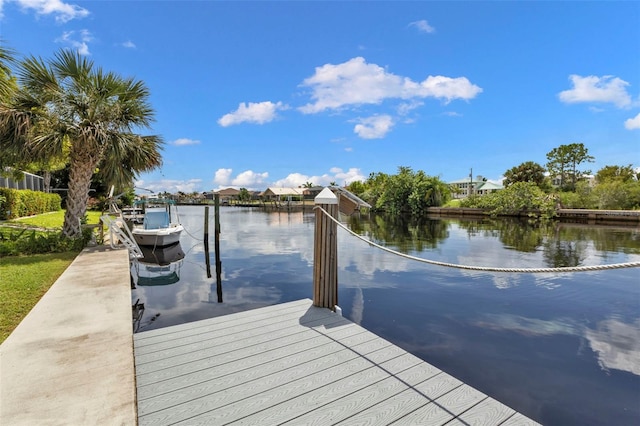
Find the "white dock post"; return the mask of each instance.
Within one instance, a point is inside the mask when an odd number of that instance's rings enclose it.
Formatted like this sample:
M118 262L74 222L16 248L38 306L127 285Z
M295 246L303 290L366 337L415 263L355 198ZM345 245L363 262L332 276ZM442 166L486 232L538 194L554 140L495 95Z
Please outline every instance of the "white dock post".
M314 306L329 308L334 311L338 301L337 278L337 224L325 215L320 209L315 209L315 220L314 249L314 291L313 302ZM337 219L338 215L338 200L336 196L329 188L325 188L316 196L315 201L316 206L321 207L333 217Z

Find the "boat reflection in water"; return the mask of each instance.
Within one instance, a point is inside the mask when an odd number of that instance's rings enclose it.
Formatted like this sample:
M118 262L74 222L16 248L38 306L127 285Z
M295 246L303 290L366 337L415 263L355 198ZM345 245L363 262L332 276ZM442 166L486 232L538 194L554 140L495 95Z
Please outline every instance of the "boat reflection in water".
M158 286L174 284L178 282L180 278L180 271L185 255L179 242L168 247L140 247L144 257L133 260L133 266L135 271L134 284L138 286Z
M178 283L180 279L180 272L185 255L179 242L172 245L160 248L139 246L144 257L132 260L131 283L133 291L139 286L143 287L160 286L167 286ZM132 306L134 332L139 330L144 313L145 308L144 303L139 303L139 298ZM161 314L157 313L148 321L153 321Z

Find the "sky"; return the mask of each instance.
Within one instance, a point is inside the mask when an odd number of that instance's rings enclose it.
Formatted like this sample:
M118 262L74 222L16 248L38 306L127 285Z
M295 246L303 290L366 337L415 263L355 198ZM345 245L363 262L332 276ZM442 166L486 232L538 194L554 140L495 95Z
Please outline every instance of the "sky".
M344 185L377 172L395 174L402 165L449 182L477 175L499 182L507 170L529 160L545 166L547 153L562 144L583 143L596 162L584 166L594 172L607 165L640 166L640 2L427 1L114 1L0 0L0 43L16 51L19 57L34 56L50 60L59 49L73 49L107 70L146 82L156 121L140 133L160 135L164 140L162 168L140 175L135 186L160 192L202 192L230 187L263 190L269 187L296 187L307 183Z

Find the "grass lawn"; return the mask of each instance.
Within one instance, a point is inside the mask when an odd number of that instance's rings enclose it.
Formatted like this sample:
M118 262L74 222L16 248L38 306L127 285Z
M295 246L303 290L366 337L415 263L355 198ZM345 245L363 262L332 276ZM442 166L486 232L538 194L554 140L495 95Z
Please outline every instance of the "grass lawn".
M459 208L460 206L460 199L452 199L443 206L443 207L452 208Z
M54 212L46 213L30 217L11 220L7 222L14 224L22 224L44 228L61 228L64 222L64 218L65 210L62 210ZM95 211L87 211L88 220L87 224L98 224L100 220L101 212Z
M78 252L67 252L63 253L43 254L25 256L12 256L0 258L0 275L2 279L0 283L0 344L4 341L30 311L55 281L77 256Z
M0 343L5 340L20 322L30 311L55 281L77 256L79 252L74 251L70 252L43 254L37 254L26 256L12 256L0 257L0 319ZM47 213L31 217L13 220L6 222L14 225L21 225L52 229L61 229L64 222L65 210ZM88 224L98 224L101 212L88 211ZM10 233L16 233L15 229L8 228Z

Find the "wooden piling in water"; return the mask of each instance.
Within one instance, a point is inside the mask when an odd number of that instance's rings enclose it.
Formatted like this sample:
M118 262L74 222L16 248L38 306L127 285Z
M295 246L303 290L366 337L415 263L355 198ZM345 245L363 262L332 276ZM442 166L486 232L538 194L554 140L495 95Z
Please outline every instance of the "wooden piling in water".
M337 224L319 209L315 209L314 253L313 280L314 283L313 300L314 306L328 308L335 311L338 301L337 278ZM315 199L316 206L320 207L328 213L334 218L338 218L338 200L334 193L326 187Z
M215 260L217 290L218 304L223 302L222 288L221 281L221 268L220 245L220 207L219 194L214 194L214 238Z
M207 278L211 278L210 260L209 251L209 207L205 205L204 218L204 240L205 259Z

